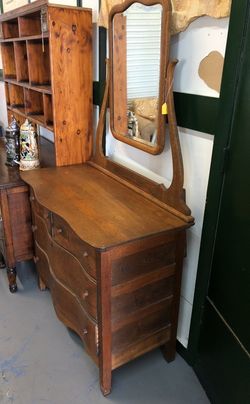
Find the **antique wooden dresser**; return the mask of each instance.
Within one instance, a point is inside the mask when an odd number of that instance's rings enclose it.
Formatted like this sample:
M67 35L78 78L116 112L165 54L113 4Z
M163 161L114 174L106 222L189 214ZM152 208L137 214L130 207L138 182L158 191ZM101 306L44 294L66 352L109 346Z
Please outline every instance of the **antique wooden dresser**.
M101 171L91 164L87 164L68 167L51 168L22 173L22 177L31 187L30 197L32 208L34 237L35 241L35 259L39 275L41 288L48 287L51 292L56 313L66 326L76 331L81 338L87 351L99 366L101 388L104 394L109 394L111 387L111 371L132 359L158 346L164 346L164 352L168 361L173 360L175 355L176 335L183 256L185 252L185 230L190 224L161 207L143 195Z
M20 178L18 167L9 167L5 166L6 156L3 138L0 140L0 225L0 264L3 269L6 264L9 283L10 292L14 292L17 290L16 279L16 263L21 261L28 260L33 258L33 244L31 228L31 217L28 191L28 187Z
M86 349L99 367L101 390L105 396L111 391L111 371L148 351L161 346L168 361L174 360L183 258L186 250L186 229L194 223L191 213L185 202L183 166L174 109L172 86L175 61L169 62L168 58L171 6L170 0L142 0L143 5L153 7L160 2L161 11L159 17L162 24L162 55L160 59L159 105L166 105L170 143L172 152L173 178L169 188L154 182L116 163L103 154L105 118L109 98L112 134L120 121L124 120L123 127L128 128L126 103L122 114L114 109L114 94L118 100L126 90L126 76L122 75L120 83L113 79L113 72L123 66L116 52L120 48L117 40L123 39L126 26L124 16L118 14L133 5L133 0L128 1L114 10L110 18L110 68L98 124L94 156L84 164L43 169L22 173L22 178L30 187L36 262L41 290L47 286L50 290L57 316L80 336ZM123 133L118 139L136 147L140 144L143 151L154 154L160 153L164 146L166 134L166 117L158 110L155 125L157 129L156 142L133 139L131 133ZM112 15L123 33L112 35Z

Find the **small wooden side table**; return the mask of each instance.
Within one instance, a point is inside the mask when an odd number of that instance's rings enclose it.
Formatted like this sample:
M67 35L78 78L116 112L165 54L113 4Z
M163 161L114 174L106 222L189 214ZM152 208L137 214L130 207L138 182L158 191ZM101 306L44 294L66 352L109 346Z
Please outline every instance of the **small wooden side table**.
M5 165L6 157L5 148L3 139L0 139L0 225L0 268L4 268L6 265L9 284L9 288L12 293L16 292L17 288L16 279L16 266L17 262L28 260L33 257L33 240L31 226L31 216L28 186L20 179L18 167L10 167Z

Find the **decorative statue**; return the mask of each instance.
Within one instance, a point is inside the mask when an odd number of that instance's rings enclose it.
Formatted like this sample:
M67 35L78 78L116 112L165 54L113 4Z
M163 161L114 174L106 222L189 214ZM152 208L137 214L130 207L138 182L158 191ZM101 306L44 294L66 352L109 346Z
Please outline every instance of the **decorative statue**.
M14 116L12 116L10 125L6 128L6 132L5 136L6 142L6 154L7 156L6 161L6 165L15 166L19 164L20 154L20 146L19 141L20 129L18 124Z
M37 136L34 126L26 119L20 129L20 170L24 170L22 171L38 168L40 164L39 159L38 147Z

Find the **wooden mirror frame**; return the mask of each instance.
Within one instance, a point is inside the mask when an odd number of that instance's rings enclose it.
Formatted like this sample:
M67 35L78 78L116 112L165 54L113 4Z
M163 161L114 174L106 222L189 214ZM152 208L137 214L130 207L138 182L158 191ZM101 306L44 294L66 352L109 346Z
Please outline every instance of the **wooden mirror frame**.
M109 17L109 57L110 61L109 65L110 73L109 75L110 79L109 88L110 126L113 136L118 140L149 153L155 155L160 154L164 149L166 134L166 115L163 115L161 109L162 105L166 102L166 83L167 69L169 62L170 34L170 25L172 9L170 0L126 0L124 3L114 6L111 10ZM138 142L117 132L114 127L114 81L113 83L114 74L113 63L114 57L113 46L114 48L113 31L113 20L116 14L122 13L128 9L133 3L138 3L146 6L161 5L162 7L161 34L160 74L159 90L158 103L157 126L157 140L155 145L153 145Z
M172 87L175 67L178 60L169 61L167 56L164 74L164 88L168 89L166 99L168 115L168 134L170 142L172 157L173 175L171 184L168 188L164 185L155 182L114 161L105 155L103 147L105 141L106 131L106 114L110 99L110 74L111 72L109 60L107 60L107 73L105 89L97 127L94 151L92 158L88 163L104 173L137 192L178 217L189 223L194 221L190 210L186 203L184 184L184 174L182 157L175 112L173 92ZM158 4L159 0L140 0L145 3ZM129 5L135 2L134 0L127 0L125 4ZM114 15L114 10L112 9L112 15ZM166 3L167 0L160 1ZM115 6L115 11L119 7Z

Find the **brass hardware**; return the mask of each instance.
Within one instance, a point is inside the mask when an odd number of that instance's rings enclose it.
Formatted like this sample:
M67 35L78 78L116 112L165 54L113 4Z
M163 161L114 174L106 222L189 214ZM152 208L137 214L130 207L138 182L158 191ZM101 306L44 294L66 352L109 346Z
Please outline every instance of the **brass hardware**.
M34 196L30 196L30 198L29 198L31 202L35 200Z
M84 257L88 257L88 252L86 250L83 254Z
M33 258L34 263L37 263L39 261L39 257L35 256Z
M87 335L88 333L88 331L85 327L83 330L83 335Z
M86 299L87 298L89 294L88 290L85 290L83 294L83 299Z

